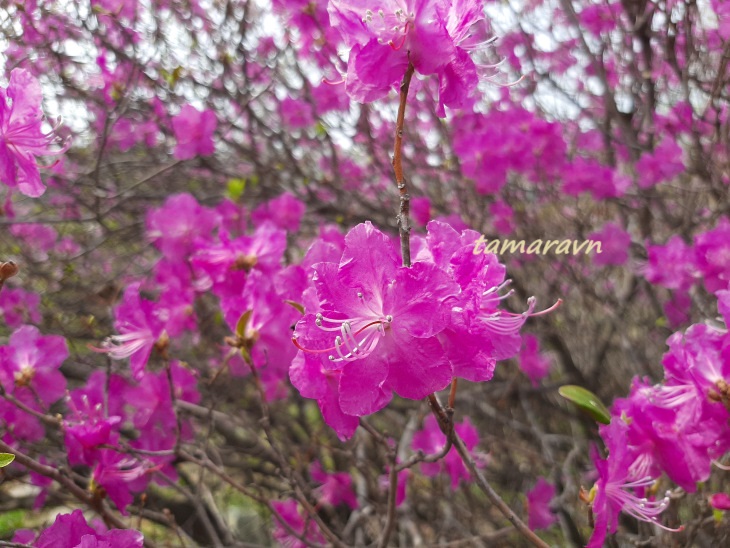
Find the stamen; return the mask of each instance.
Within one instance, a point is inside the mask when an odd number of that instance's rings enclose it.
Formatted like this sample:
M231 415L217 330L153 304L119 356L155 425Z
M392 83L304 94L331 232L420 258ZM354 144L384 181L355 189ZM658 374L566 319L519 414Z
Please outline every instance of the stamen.
M352 361L365 357L371 353L376 347L380 338L386 335L385 327L390 325L393 321L393 315L385 315L375 309L378 304L365 301L363 293L358 291L357 296L372 314L353 318L340 319L327 317L320 313L315 314L315 325L323 331L339 333L335 336L333 347L315 350L306 348L295 338L291 339L298 349L308 353L317 354L329 353L328 359L333 362ZM364 334L359 341L358 337L362 334Z

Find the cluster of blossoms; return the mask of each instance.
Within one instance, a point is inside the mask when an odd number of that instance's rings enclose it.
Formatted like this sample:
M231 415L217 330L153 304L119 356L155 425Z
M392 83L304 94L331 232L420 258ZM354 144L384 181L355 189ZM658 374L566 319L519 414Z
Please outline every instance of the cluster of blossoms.
M128 529L107 529L101 520L95 520L92 525L88 524L81 510L76 510L69 514L61 514L57 516L53 524L37 536L32 530L22 529L15 532L12 542L37 548L141 548L145 545L142 533Z
M0 181L26 195L36 197L44 193L45 189L40 177L36 156L51 156L61 154L67 147L56 149L52 146L58 139L54 127L48 132L43 131L44 116L42 109L42 94L40 85L36 78L24 69L14 69L11 73L7 88L0 88Z
M434 221L428 224L428 237L414 240L414 262L410 268L403 266L392 241L369 223L358 225L347 234L341 255L336 261L314 263L313 287L304 293L305 316L295 325L294 342L299 350L290 367L290 380L303 396L317 399L325 420L343 440L349 438L358 426L358 417L377 412L388 404L394 393L403 398L420 399L445 388L456 377L478 382L491 379L497 361L514 356L521 346L520 329L535 308L534 298L525 313L515 315L500 308L504 296L499 293L507 285L504 266L491 254L473 254L473 247L480 234L469 230L458 233L448 224Z
M663 358L665 377L662 383L654 385L643 379L635 379L629 397L615 401L612 410L611 422L599 429L609 455L603 460L595 450L594 460L599 476L594 488L584 497L590 503L597 520L589 546L601 547L608 532L616 532L620 511L642 520L666 528L658 522L658 516L670 505L669 495L655 495L663 473L686 492L693 492L710 477L711 465L730 450L730 383L729 357L730 339L727 329L705 324L694 324L683 333L675 333L668 340L669 350ZM719 309L727 327L730 323L730 290L718 291Z
M461 0L437 2L421 0L388 0L376 4L350 0L330 0L328 4L331 25L341 33L342 38L349 50L347 72L345 79L347 92L354 99L361 102L369 102L385 97L395 84L400 82L410 62L418 74L437 75L439 82L438 116L446 116L444 107L459 108L466 106L476 90L480 75L487 66L474 60L471 53L478 52L492 41L489 36L482 0Z

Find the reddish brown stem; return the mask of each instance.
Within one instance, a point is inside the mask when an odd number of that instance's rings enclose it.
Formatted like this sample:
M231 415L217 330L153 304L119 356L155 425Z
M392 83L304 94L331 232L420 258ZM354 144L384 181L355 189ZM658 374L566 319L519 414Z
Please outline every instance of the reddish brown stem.
M455 401L457 389L457 378L452 379L451 387L448 402L448 406L451 410L455 408Z
M407 98L411 80L414 73L414 66L410 61L400 87L400 102L397 116L393 159L392 163L400 199L398 218L397 216L401 246L401 253L404 266L411 267L410 248L410 228L409 217L410 197L403 172L402 161L402 146Z

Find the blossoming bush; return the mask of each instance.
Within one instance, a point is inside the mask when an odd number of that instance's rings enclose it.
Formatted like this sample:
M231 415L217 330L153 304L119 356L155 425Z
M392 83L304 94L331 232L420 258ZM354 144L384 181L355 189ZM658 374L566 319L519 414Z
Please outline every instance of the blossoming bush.
M2 460L0 540L22 546L413 546L457 543L494 546L724 545L727 535L730 380L730 276L728 11L722 1L624 3L607 0L488 2L481 0L232 2L9 0L0 7L0 448ZM542 255L484 242L565 242ZM569 243L590 239L601 244L592 254L573 253Z

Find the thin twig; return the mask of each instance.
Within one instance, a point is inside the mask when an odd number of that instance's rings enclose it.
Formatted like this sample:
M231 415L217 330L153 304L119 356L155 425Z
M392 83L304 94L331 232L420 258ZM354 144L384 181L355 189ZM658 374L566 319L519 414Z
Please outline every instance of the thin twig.
M386 548L396 523L396 503L398 483L398 471L396 466L397 462L397 447L391 450L390 459L391 461L390 466L389 479L388 504L386 524L383 530L381 538L378 544L378 548Z
M400 201L398 217L397 216L401 246L401 253L404 266L411 267L410 248L410 233L409 214L410 200L403 172L402 161L402 141L404 129L405 111L410 82L414 73L414 66L410 61L402 81L400 89L400 100L396 124L394 151L392 162Z
M464 464L481 489L487 497L513 525L521 534L535 546L542 548L549 548L549 545L537 536L508 506L491 486L481 472L477 467L475 462L461 439L455 431L451 429L450 436L453 444L460 456ZM428 399L434 414L441 425L448 422L448 414L439 401L435 394L430 394Z

